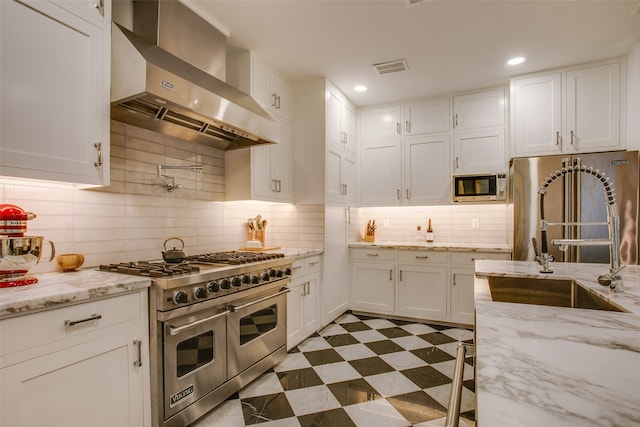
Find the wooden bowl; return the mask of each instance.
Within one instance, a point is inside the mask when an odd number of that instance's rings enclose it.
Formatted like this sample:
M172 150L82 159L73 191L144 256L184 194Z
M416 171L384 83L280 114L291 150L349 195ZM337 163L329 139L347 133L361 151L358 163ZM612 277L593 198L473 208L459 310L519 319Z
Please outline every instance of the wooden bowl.
M57 263L60 268L64 271L72 271L82 266L84 262L84 256L81 254L62 254L57 257Z

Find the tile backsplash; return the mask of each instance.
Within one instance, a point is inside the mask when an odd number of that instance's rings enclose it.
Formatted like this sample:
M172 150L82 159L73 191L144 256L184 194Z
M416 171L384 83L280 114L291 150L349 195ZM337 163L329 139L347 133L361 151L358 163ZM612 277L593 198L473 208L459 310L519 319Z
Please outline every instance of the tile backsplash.
M112 121L111 146L111 186L87 190L47 183L0 183L0 202L15 204L38 215L28 223L28 235L42 235L55 243L57 253L82 253L85 257L84 267L94 267L105 263L160 259L165 240L176 235L185 242L184 252L190 254L242 248L247 238L245 222L259 214L268 220L265 246L297 248L324 248L324 204L300 205L244 201L224 202L224 152ZM512 234L512 215L509 205L466 205L462 206L441 206L366 208L350 208L349 241L362 241L367 220L375 218L377 225L376 241L417 241L416 225L422 225L420 239L424 240L427 218L432 218L436 242L510 243ZM171 180L158 177L158 164L176 166L203 165L202 176L188 170L167 170L166 174L175 178L182 188L169 193L165 187ZM46 262L48 251L45 247L42 260L33 272L57 271L56 261ZM472 228L473 219L478 219L478 228ZM170 250L177 242L167 243Z
M268 220L265 245L270 246L305 248L320 248L324 246L324 205L299 205L255 202L224 202L224 152L112 121L111 146L111 186L103 188L84 190L46 183L0 184L0 202L14 204L35 213L38 217L28 223L28 235L42 235L55 243L57 253L82 253L85 257L84 267L92 267L100 264L162 258L163 242L169 237L178 236L185 242L185 253L190 254L242 248L247 238L245 220L259 214ZM167 179L157 177L157 164L168 165L181 165L202 164L204 169L201 177L192 171L168 170L166 175L175 176L183 188L169 193L166 189ZM33 272L57 271L56 261L45 262L49 252L45 246L42 260ZM180 242L168 242L168 249Z

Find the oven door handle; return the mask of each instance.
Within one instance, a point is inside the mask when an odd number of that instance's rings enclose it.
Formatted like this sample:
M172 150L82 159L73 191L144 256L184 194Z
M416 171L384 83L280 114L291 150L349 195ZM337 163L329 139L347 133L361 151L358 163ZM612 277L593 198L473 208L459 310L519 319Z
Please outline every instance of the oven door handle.
M284 289L274 294L269 295L264 297L247 303L239 306L230 305L229 307L232 312L237 312L237 311L245 308L259 303L267 300L287 293L291 291L292 290L288 288L284 288Z
M221 317L225 316L231 313L230 309L225 311L196 321L183 326L175 327L171 325L168 326L169 330L169 334L172 336L177 334L184 330L191 328L195 326L212 320Z

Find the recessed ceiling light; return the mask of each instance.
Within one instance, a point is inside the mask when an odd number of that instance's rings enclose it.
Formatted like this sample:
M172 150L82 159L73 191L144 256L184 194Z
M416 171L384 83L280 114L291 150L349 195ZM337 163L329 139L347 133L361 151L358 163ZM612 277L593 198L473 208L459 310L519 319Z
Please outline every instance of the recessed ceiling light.
M507 64L510 65L517 65L522 63L526 60L525 59L524 57L514 57L507 61Z
M356 85L354 88L355 91L358 92L364 92L368 90L367 86L363 85Z

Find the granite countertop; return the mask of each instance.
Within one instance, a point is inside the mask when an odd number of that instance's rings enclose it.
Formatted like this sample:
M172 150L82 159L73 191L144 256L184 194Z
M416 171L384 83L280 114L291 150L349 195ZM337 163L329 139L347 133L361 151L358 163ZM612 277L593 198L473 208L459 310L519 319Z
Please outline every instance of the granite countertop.
M78 271L37 274L38 282L32 285L4 288L0 289L0 319L53 308L57 306L74 304L87 300L120 294L146 288L151 285L151 279L137 276L100 271L96 269L83 269Z
M302 257L316 255L324 253L324 249L316 248L283 248L273 251L283 253L287 257Z
M598 275L608 272L608 264L551 263L553 274L541 274L539 265L534 262L476 260L475 294L476 304L476 418L479 426L591 426L640 426L640 283L640 266L628 266L623 270L624 292L612 294L595 281ZM572 279L625 309L627 313L498 302L492 302L486 276L530 277L554 279Z
M349 243L349 248L388 248L411 249L426 249L446 251L480 251L503 252L512 252L512 245L508 244L484 243L458 243L436 242L429 243L420 241L411 242L409 241L389 241L367 242L362 241Z

